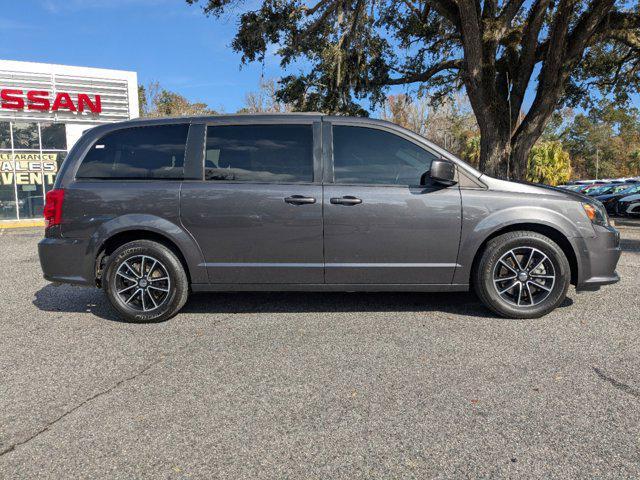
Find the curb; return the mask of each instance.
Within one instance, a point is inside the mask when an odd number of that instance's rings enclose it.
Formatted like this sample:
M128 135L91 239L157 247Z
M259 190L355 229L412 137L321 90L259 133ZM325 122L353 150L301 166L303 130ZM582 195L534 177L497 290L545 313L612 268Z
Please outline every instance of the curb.
M0 221L0 230L5 229L27 228L36 227L44 227L45 225L44 219L32 219L28 220L6 220Z

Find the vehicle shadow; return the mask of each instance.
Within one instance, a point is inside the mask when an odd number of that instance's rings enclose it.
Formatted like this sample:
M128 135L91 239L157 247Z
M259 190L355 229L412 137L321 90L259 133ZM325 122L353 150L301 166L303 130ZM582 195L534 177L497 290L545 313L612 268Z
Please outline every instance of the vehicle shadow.
M33 305L42 311L49 312L82 313L89 313L106 320L115 321L120 321L118 316L114 309L112 308L102 290L94 288L73 286L64 284L60 285L48 284L34 293Z
M398 293L394 292L358 293L312 292L225 292L223 293L193 293L181 312L193 314L240 314L263 313L297 313L406 312L438 312L478 318L498 318L484 306L473 293ZM40 310L50 312L89 313L106 320L121 321L101 290L67 285L56 286L49 284L36 292L33 304ZM568 297L560 308L569 306L574 302Z

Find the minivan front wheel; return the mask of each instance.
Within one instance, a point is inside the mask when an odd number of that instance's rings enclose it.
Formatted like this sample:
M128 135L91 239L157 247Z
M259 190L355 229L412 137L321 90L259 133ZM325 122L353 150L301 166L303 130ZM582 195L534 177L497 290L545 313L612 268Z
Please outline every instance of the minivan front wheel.
M107 295L112 305L126 321L142 323L164 321L176 314L186 302L188 295L188 280L181 262L171 250L160 243L148 240L138 240L126 244L118 248L110 255L106 266L103 284Z
M523 231L516 231L501 235L489 241L474 271L473 280L475 291L486 306L500 315L509 318L538 318L550 312L564 301L570 282L571 273L569 263L563 251L553 240L537 232Z

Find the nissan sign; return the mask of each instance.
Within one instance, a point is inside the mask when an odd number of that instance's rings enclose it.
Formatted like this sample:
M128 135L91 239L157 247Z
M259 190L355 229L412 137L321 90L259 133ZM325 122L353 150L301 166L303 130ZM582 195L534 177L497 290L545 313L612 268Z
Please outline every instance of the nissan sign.
M102 110L101 98L100 95L92 95L80 93L76 94L72 94L64 92L58 92L54 95L45 90L2 89L0 92L0 108L8 110L22 110L48 112L64 111L75 112L89 112L93 114L100 114Z

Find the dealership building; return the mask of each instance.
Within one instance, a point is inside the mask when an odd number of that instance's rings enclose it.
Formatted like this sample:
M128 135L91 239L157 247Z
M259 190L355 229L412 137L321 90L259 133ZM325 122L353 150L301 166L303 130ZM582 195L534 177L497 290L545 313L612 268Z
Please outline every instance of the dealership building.
M38 63L0 60L0 220L41 219L45 193L51 189L57 172L68 151L86 130L96 125L136 118L139 114L136 72Z

